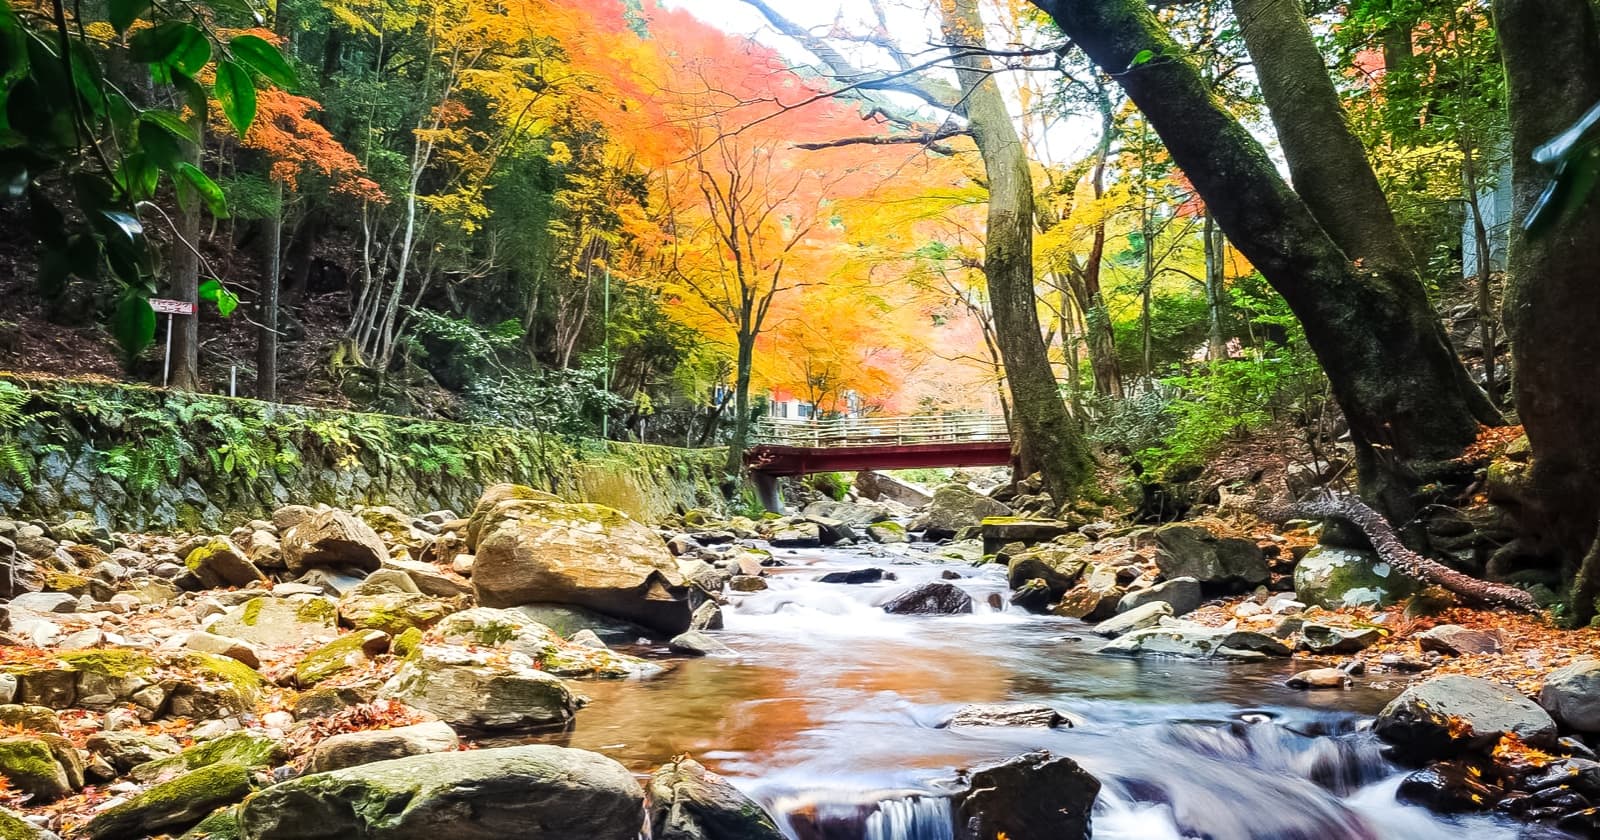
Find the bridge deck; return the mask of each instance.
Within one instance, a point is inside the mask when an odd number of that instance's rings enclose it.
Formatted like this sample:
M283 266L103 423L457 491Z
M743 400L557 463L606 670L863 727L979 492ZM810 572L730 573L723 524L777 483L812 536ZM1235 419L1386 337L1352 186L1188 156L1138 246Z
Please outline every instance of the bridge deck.
M754 428L753 445L745 457L751 470L773 476L800 475L822 472L944 467L999 466L1009 463L1011 444L1004 418L980 415L972 416L880 417L814 421L766 418Z

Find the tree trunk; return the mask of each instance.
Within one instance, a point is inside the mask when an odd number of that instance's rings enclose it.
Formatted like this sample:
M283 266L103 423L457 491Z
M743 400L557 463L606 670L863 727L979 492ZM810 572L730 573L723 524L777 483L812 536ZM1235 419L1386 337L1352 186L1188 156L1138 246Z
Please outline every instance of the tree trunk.
M964 110L984 164L989 191L984 266L999 348L1004 363L1024 461L1037 463L1052 498L1060 505L1076 498L1081 485L1091 476L1091 463L1074 421L1065 408L1044 344L1035 300L1032 243L1034 212L1032 180L1026 156L986 55L958 55L954 61L964 100ZM974 0L940 0L945 36L954 44L980 46L983 25Z
M1463 156L1462 170L1464 191L1473 228L1477 268L1477 305L1479 334L1484 354L1484 388L1491 401L1495 403L1497 394L1495 348L1497 340L1493 310L1491 258L1492 254L1488 229L1483 216L1483 210L1479 195L1479 182L1477 161L1472 146L1463 135L1461 145Z
M277 401L277 370L279 297L281 278L281 268L284 190L281 182L273 182L278 207L269 222L269 233L266 244L267 252L266 270L262 279L258 317L257 374L257 398L266 401Z
M1386 514L1407 519L1416 508L1411 491L1475 441L1479 427L1474 402L1464 387L1465 369L1444 340L1439 322L1414 274L1351 261L1332 239L1302 199L1283 181L1262 146L1212 95L1204 80L1148 9L1137 0L1034 0L1097 64L1114 75L1165 142L1174 161L1184 170L1229 239L1262 273L1300 319L1350 425L1363 494Z
M744 469L743 457L748 444L750 424L749 390L752 377L755 334L741 330L737 340L737 350L734 401L735 415L727 460L725 466L725 473L737 486L739 477L743 475Z
M1228 358L1223 325L1225 305L1225 282L1226 240L1212 215L1208 213L1205 220L1203 232L1205 246L1206 278L1205 288L1208 307L1208 357L1213 362Z
M1513 349L1515 403L1535 454L1523 523L1530 533L1543 535L1572 570L1578 570L1570 616L1582 625L1593 616L1600 551L1590 551L1600 519L1600 391L1584 372L1600 354L1600 309L1595 302L1594 266L1600 265L1600 204L1592 194L1582 207L1534 233L1513 227L1503 320ZM1532 151L1575 123L1600 97L1600 39L1593 10L1587 0L1495 0L1493 6L1506 73L1512 135L1514 218L1523 219L1539 197L1550 172L1531 160Z
M171 359L169 386L180 390L198 390L200 386L198 366L198 322L199 318L198 297L200 262L199 252L202 216L205 210L204 203L198 195L191 195L186 208L180 208L176 221L176 241L172 244L170 295L174 299L194 303L194 314L173 316ZM198 141L185 149L188 163L200 167L205 140L205 114L194 115L190 122Z

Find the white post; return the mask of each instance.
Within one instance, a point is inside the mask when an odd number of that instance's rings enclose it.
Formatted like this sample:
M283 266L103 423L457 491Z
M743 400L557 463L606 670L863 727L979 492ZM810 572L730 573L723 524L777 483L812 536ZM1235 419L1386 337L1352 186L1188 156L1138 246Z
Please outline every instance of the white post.
M163 366L163 376L162 383L163 387L167 387L169 379L170 361L174 314L168 311L168 327L166 336Z
M230 365L230 376L229 397L236 397L236 383L237 365Z

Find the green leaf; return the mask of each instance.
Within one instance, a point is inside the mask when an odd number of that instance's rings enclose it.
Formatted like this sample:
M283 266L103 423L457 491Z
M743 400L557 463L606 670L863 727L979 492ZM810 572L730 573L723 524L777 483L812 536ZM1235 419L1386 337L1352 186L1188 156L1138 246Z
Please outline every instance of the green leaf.
M149 161L161 169L174 174L179 164L185 161L186 154L178 139L159 124L141 120L138 127L139 148L143 151Z
M210 213L217 218L227 218L229 214L222 189L208 176L198 168L188 162L180 162L174 174L180 182L199 195Z
M128 28L134 22L150 8L151 0L109 0L108 9L108 17L110 22L119 34L125 33Z
M1145 49L1138 52L1131 61L1130 67L1134 67L1142 65L1152 60L1155 56L1155 52L1149 49Z
M191 24L179 21L168 21L158 26L138 32L130 40L130 55L136 61L174 70L191 77L205 67L211 56L211 44L202 32Z
M292 90L298 86L297 77L292 68L279 50L274 46L258 36L246 34L233 38L227 46L237 60L273 82L277 86L286 90Z
M225 60L218 63L215 83L213 89L223 113L241 139L247 135L256 115L257 106L254 82L248 70L233 61Z
M102 84L103 78L98 62L86 43L76 39L69 42L72 68L72 80L78 94L95 117L105 114L106 100Z
M176 113L164 110L152 109L144 111L139 114L139 119L159 125L177 138L192 143L198 142L198 137L193 128Z
M130 360L136 357L154 342L156 330L156 315L147 298L136 289L129 289L121 298L111 320L112 333L119 345Z
M186 24L177 47L168 60L168 64L174 69L191 77L195 76L209 63L212 53L211 43L198 28Z
M240 300L236 295L224 287L219 280L213 278L205 281L198 286L198 295L200 300L215 303L221 316L228 317L235 311L239 304Z
M10 84L26 75L29 62L27 50L27 35L8 2L0 4L0 63L5 69L0 81L0 89L9 88Z
M153 198L159 179L160 170L144 152L135 152L125 156L115 175L118 186L135 202Z

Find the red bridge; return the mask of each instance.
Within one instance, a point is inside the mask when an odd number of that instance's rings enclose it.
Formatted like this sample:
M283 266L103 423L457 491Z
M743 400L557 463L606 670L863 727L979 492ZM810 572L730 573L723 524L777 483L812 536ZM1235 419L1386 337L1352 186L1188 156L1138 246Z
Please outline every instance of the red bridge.
M1007 465L1010 461L1011 445L1009 431L1003 417L985 415L846 418L830 420L787 420L764 417L753 430L753 444L744 459L769 510L782 507L776 493L777 477L839 471Z

